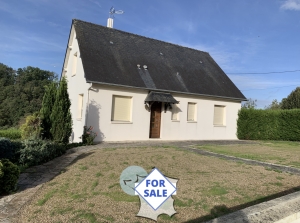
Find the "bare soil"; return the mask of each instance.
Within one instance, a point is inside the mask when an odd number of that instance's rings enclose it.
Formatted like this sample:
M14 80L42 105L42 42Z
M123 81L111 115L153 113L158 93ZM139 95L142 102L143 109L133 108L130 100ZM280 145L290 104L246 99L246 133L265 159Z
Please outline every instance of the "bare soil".
M130 148L100 149L80 157L62 173L43 186L28 205L24 207L19 216L19 222L129 222L155 222L146 218L136 217L140 202L138 196L130 196L123 192L119 184L119 176L126 167L134 165L143 167L149 173L155 166L166 176L179 179L177 186L177 195L173 196L175 209L177 213L171 218L166 215L158 216L158 222L200 222L260 202L285 194L299 188L300 184L299 176L272 171L259 166L252 166L244 164L196 154L186 151L173 148L146 147L144 148Z

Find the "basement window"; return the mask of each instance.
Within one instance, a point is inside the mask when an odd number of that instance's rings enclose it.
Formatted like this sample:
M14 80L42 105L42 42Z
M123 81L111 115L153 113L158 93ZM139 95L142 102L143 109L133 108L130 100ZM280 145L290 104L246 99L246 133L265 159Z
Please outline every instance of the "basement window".
M225 126L226 124L225 119L226 107L221 105L215 105L214 108L214 119L213 124L216 126Z
M122 122L130 122L131 120L131 113L132 101L132 97L123 96L113 95L112 108L112 110L111 121Z

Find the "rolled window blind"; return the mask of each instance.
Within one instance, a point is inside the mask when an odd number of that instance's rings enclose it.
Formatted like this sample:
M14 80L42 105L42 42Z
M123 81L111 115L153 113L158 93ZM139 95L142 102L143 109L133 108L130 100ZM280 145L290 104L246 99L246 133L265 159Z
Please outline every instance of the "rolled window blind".
M223 106L215 105L214 108L214 125L224 125L224 113L225 107Z
M190 121L195 121L195 112L196 104L194 103L188 103L188 113L187 120Z
M113 100L112 117L112 121L130 121L131 109L131 97L119 96L113 96Z

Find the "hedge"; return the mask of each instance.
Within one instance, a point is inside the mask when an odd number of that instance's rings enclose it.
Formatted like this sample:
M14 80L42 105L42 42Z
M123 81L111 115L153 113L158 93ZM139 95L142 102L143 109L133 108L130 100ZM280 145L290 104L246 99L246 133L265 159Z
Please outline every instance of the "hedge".
M300 141L300 109L282 110L268 110L246 109L241 109L238 114L237 127L237 136L239 139L252 140L275 140L296 141Z
M20 139L21 137L21 131L19 129L9 128L11 129L1 130L0 131L0 137L3 137L11 139Z

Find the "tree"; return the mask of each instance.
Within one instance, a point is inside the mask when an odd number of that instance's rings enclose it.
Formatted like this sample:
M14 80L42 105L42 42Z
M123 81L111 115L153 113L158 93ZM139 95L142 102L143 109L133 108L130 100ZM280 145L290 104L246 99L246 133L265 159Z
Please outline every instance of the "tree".
M51 129L50 131L52 135L54 141L62 142L64 143L68 143L70 137L72 132L72 122L70 110L70 106L71 104L67 90L67 82L65 78L66 77L63 77L60 82L56 95L55 102L53 106L53 109L50 117L51 123Z
M54 82L47 86L46 85L46 90L44 95L42 103L42 107L40 111L41 119L41 126L42 130L41 135L43 139L47 139L52 140L52 136L50 131L52 124L51 126L51 121L50 117L52 112L56 97L57 89L57 84L58 83Z
M265 107L265 109L276 110L281 109L281 103L276 100L278 99L274 99L271 104Z
M21 133L22 139L33 138L35 138L36 139L40 137L41 131L41 120L38 112L36 112L32 115L30 115L26 117L26 122L22 125L20 129L21 129Z
M257 104L256 105L257 100L254 100L250 98L248 98L247 101L242 104L242 108L248 109L252 109L256 108Z
M297 87L296 89L289 94L287 98L283 98L281 104L282 109L291 109L300 108L300 87Z
M18 125L20 119L41 109L42 100L45 90L45 86L55 81L57 77L55 73L48 71L42 70L38 68L32 67L20 68L16 71L6 65L0 63L0 128L4 128Z

